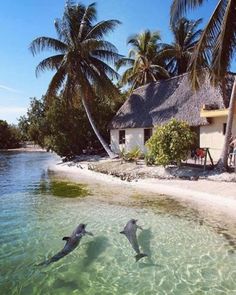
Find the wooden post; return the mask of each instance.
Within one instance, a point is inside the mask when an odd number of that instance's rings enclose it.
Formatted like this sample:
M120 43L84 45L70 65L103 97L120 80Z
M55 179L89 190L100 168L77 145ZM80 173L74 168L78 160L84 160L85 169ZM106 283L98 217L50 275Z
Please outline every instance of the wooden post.
M207 160L208 148L207 148L203 150L205 151L204 163L204 172L206 169L206 164Z
M214 163L212 158L210 154L209 148L207 148L207 152L209 156L212 166L214 166Z

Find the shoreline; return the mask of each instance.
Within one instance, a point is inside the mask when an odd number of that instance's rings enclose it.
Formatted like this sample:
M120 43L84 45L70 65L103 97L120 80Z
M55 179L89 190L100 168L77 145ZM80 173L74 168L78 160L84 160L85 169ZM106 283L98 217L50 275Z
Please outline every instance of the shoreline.
M47 152L46 150L40 147L36 146L34 147L22 147L18 148L4 149L0 149L0 152Z
M122 188L131 188L151 194L149 200L154 199L161 195L164 195L172 198L182 203L203 211L206 213L214 212L219 215L224 215L229 217L236 221L236 182L221 182L203 179L199 179L198 181L180 180L176 179L160 179L154 178L136 179L131 181L121 180L120 178L110 175L90 170L89 169L90 162L81 162L75 163L71 162L62 163L48 167L50 171L62 173L71 180L77 182L83 180L90 182L101 184L105 184L117 186L122 186ZM124 197L123 201L128 200Z

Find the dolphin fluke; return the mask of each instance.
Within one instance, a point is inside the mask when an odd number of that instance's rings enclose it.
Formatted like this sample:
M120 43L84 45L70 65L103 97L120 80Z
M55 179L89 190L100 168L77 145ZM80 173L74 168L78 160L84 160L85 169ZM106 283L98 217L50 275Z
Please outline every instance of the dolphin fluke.
M140 253L135 256L136 262L140 260L141 258L146 257L149 255L142 253Z

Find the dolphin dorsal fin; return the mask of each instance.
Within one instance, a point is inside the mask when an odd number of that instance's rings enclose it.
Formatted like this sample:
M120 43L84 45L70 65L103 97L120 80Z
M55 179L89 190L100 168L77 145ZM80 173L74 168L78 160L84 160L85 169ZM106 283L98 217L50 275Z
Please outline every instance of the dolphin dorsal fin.
M62 240L65 240L67 241L71 238L69 237L63 237Z

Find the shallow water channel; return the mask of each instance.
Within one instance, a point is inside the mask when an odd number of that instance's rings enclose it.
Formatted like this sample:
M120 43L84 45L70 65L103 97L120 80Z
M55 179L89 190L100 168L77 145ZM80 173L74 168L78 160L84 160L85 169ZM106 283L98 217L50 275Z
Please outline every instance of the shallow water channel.
M48 172L48 163L56 160L53 155L45 153L18 153L13 152L0 154L0 281L0 294L92 294L96 295L115 294L143 295L148 294L213 294L236 294L236 239L234 225L226 226L213 217L205 217L197 211L164 196L156 196L155 202L143 193L130 189L86 182L74 184L63 176ZM80 245L72 253L60 260L47 266L36 265L58 252L64 245L63 237L69 235L79 223L86 223L88 231L93 232L93 237L87 236L83 238ZM136 218L144 230L139 232L138 238L141 248L149 256L136 263L134 258L135 254L125 237L119 233L130 218ZM127 194L127 203L120 197Z

